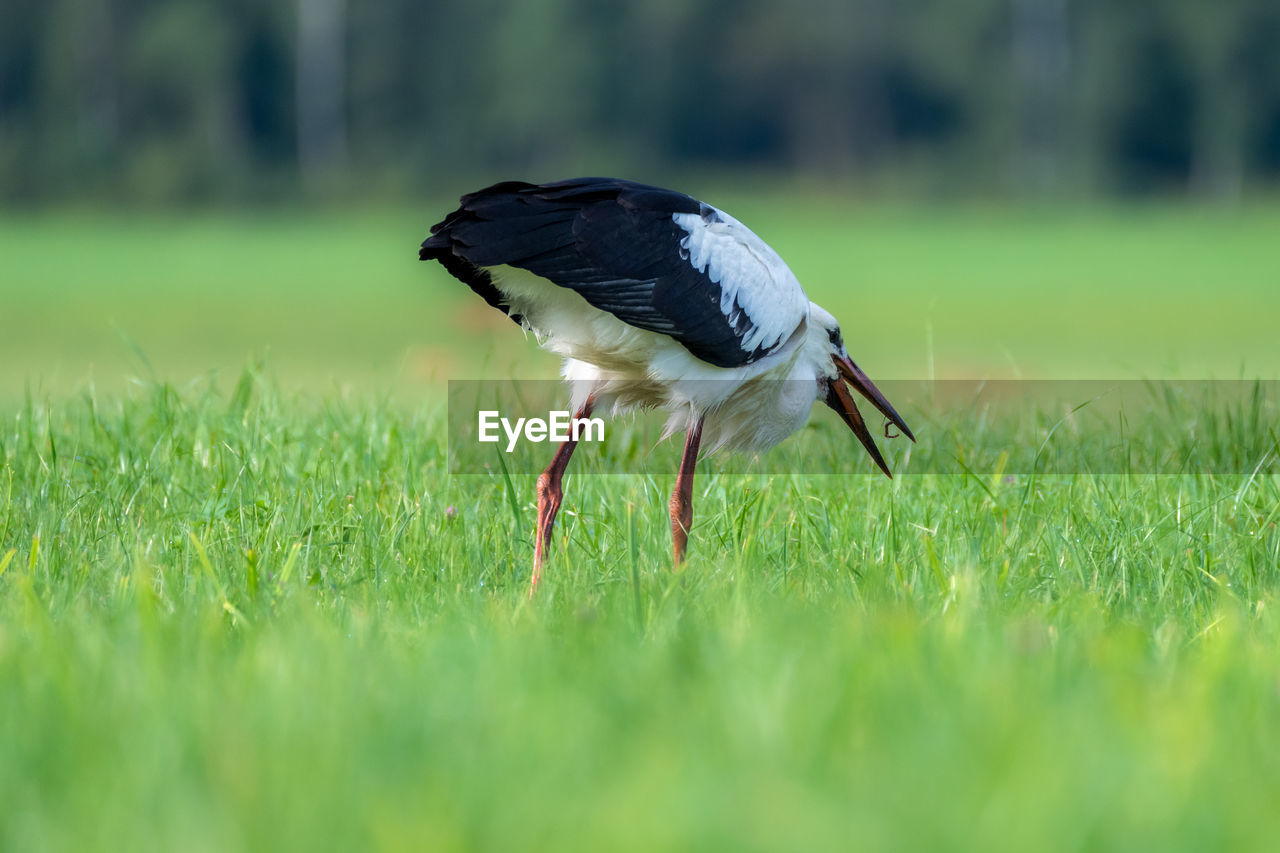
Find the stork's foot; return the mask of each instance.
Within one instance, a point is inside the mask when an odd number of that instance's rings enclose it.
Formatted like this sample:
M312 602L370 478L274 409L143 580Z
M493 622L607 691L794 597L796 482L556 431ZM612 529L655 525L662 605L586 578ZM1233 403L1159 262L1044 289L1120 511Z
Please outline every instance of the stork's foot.
M688 532L691 528L693 515L691 500L682 497L678 489L673 494L669 505L673 543L673 564L677 569L684 562L688 539Z
M674 565L677 569L684 561L688 542L688 533L692 526L693 514L692 496L693 480L701 438L703 420L700 416L689 428L675 488L672 494L669 506L673 541L673 557Z
M562 503L563 491L555 460L551 466L541 474L537 482L537 517L535 533L535 548L529 595L533 595L540 580L543 562L550 545L555 518Z
M560 444L551 462L537 480L537 515L535 531L535 547L529 594L533 596L541 577L543 564L550 547L554 522L562 503L563 493L561 482L566 468L578 441L572 438ZM590 397L575 416L575 420L589 417L594 405L594 399Z

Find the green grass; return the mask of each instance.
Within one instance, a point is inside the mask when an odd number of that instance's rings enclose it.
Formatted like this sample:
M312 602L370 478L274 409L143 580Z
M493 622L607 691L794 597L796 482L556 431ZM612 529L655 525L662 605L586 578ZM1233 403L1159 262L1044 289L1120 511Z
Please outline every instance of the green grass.
M904 848L985 849L1266 849L1280 828L1280 754L1279 479L1272 477L1055 477L1012 483L952 476L747 478L706 472L699 480L693 559L682 573L670 572L664 504L669 476L573 476L552 565L537 599L526 600L533 477L514 477L516 521L501 478L447 478L438 409L277 394L248 374L233 393L152 385L125 396L19 408L0 430L0 561L0 799L0 848L147 848L723 849Z
M550 373L513 328L471 310L472 298L411 259L426 217L366 214L168 222L66 216L6 221L0 231L0 307L0 701L0 849L697 849L800 850L1270 849L1280 829L1280 481L1274 473L1151 476L729 475L708 464L698 474L691 562L672 573L665 505L673 478L664 468L627 476L570 475L552 560L537 598L528 600L533 476L448 476L443 378ZM728 206L781 247L818 299L864 331L850 347L872 374L917 378L935 375L1276 375L1273 323L1280 297L1269 258L1275 211L1224 215L1160 210L1082 213L857 211L843 224L821 226L833 203L798 204L794 228L767 201ZM819 412L804 446L841 460L853 443ZM1244 422L1205 408L1198 435L1228 454ZM1083 418L1071 441L1109 448L1117 437ZM986 423L991 435L1037 435L1041 422ZM581 468L608 472L635 465L626 455ZM269 370L245 361L269 346ZM802 224L844 234L829 244ZM1243 451L1267 461L1268 441Z

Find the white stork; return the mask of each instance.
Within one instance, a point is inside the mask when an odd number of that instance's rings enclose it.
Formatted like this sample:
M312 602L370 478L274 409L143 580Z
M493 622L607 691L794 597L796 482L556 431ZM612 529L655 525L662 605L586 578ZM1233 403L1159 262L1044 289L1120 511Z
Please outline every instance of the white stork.
M805 425L814 402L821 399L842 417L886 476L891 475L848 390L851 385L912 441L915 437L897 412L848 355L836 318L809 300L795 276L775 251L732 216L683 194L620 179L580 178L542 185L507 181L467 195L421 245L420 260L436 260L493 306L536 335L542 347L563 357L563 375L572 385L572 409L583 419L597 409L655 408L671 412L667 430L686 429L686 443L669 507L675 563L683 561L692 519L692 481L701 444L759 453L775 445ZM538 503L531 591L537 586L562 497L561 480L576 444L563 442L537 483Z

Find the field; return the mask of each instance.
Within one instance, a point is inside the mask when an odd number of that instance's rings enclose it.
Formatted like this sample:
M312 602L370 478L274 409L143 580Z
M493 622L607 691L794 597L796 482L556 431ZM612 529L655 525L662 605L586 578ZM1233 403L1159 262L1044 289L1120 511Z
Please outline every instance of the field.
M198 216L5 215L0 238L0 849L867 849L1271 849L1280 827L1280 479L1273 470L1159 476L858 474L746 476L700 471L690 563L672 572L665 512L671 472L570 477L545 586L529 601L533 476L448 476L446 468L445 379L554 375L555 363L414 252L444 200L426 210ZM1160 208L1086 210L843 208L837 199L770 196L720 201L787 256L812 297L843 318L851 352L873 377L1278 378L1276 208L1217 211ZM853 442L820 410L811 443L854 466ZM1083 430L1080 444L1115 440Z

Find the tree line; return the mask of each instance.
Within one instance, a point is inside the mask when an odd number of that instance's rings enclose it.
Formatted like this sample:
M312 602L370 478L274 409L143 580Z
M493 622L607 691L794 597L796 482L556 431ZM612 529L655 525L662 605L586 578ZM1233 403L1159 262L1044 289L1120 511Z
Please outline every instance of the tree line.
M804 176L930 193L1063 195L1167 192L1230 198L1280 177L1280 5L1273 0L887 0L648 0L642 3L602 3L597 0L373 0L6 0L0 35L0 201L91 198L164 202L408 195L498 177L614 172L643 177L701 170Z

